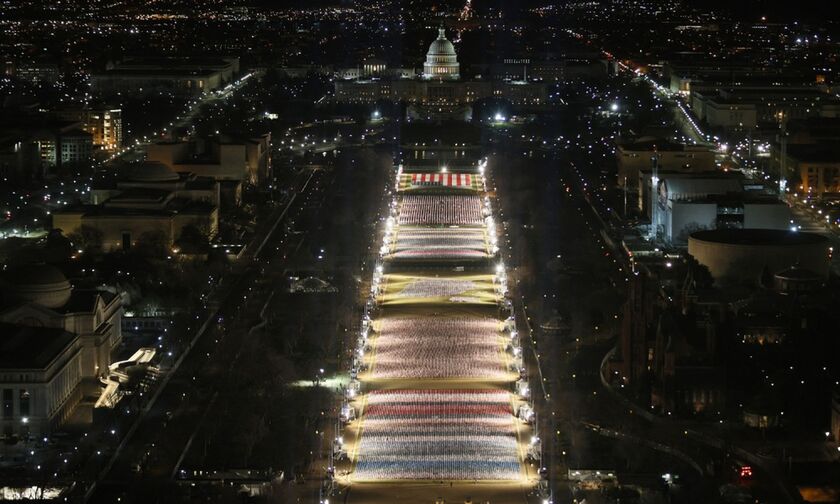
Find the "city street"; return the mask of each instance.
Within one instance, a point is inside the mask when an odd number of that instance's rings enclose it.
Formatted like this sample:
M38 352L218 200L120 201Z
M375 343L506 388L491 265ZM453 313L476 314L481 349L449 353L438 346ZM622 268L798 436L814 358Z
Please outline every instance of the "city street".
M569 488L570 483L562 483L569 469L598 467L636 475L646 473L652 481L667 473L680 475L683 495L690 502L706 502L715 495L718 486L731 481L731 476L722 471L731 460L719 449L713 448L692 423L648 420L602 384L601 366L614 341L627 275L601 236L602 225L582 193L576 173L556 161L522 160L503 155L490 158L508 232L512 243L541 235L537 246L524 248L514 246L510 261L517 266L517 285L525 315L532 324L534 353L540 357L540 367L548 397L536 404L541 407L543 431L556 431L555 442L549 445L549 459L553 460L555 488ZM570 321L571 331L561 336L543 331L538 327L555 309ZM525 201L516 197L521 189L523 195L532 191L538 179L546 195L561 194L560 198ZM754 480L763 488L775 487L773 479L761 472ZM536 269L552 273L535 278L530 272ZM582 282L578 270L587 271L587 282ZM621 441L605 444L597 437ZM562 187L574 188L567 193ZM524 250L535 250L534 256Z
M203 443L209 442L201 433L207 419L215 418L229 408L225 403L228 392L224 384L231 379L237 380L259 370L248 371L255 347L247 342L260 334L260 326L271 320L276 301L287 297L288 280L283 274L302 252L318 243L328 246L336 241L321 241L324 235L317 230L320 211L336 211L333 202L340 189L336 182L338 168L301 171L294 196L288 207L277 212L283 217L276 226L268 219L252 241L255 251L261 243L262 248L256 257L221 281L227 289L210 302L219 305L219 310L208 313L210 323L191 348L188 356L173 374L123 449L116 454L112 466L91 497L90 502L113 502L114 497L122 497L123 502L144 502L148 499L159 499L173 490L174 478L181 477L181 463L198 463L191 453L197 446L194 442L198 434ZM332 413L330 394L319 394L316 386L312 398L323 402L315 409ZM308 438L308 450L318 450L324 438L316 435ZM290 454L286 463L296 463L304 454ZM233 431L213 435L228 438L235 436ZM274 231L263 244L261 239L269 229ZM306 478L320 476L321 467L317 469ZM351 262L340 267L352 269L356 266ZM304 434L298 430L294 437ZM288 226L294 222L294 230Z

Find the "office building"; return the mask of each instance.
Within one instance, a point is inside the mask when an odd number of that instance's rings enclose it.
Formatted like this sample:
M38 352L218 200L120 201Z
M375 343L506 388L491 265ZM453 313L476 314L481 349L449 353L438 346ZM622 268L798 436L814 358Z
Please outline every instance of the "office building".
M218 232L220 194L218 182L211 178L184 172L177 173L161 163L145 162L135 166L121 179L109 184L99 184L92 188L92 203L73 206L53 213L52 228L61 230L65 236L80 231L83 227L96 230L101 236L101 246L103 250L127 250L152 237L162 239L166 247L172 247L181 236L185 227L190 226L197 228L208 239L212 239Z
M840 117L840 99L817 87L794 87L768 86L766 87L749 87L715 88L691 92L691 108L696 116L711 127L726 130L749 130L757 128L776 128L781 121L817 117Z
M194 173L199 176L212 178L222 182L238 182L250 184L256 184L266 179L269 172L271 158L270 154L271 138L268 133L258 137L243 139L235 139L225 135L207 139L195 138L188 141L164 141L151 144L147 149L147 160L162 163L174 171Z
M180 95L200 95L220 88L232 81L239 72L239 58L165 58L145 57L143 58L132 58L112 66L105 71L92 76L91 83L92 89L107 93L127 92L140 93L169 92Z
M96 107L64 109L56 111L55 115L61 119L71 121L77 121L81 123L81 128L92 136L92 143L94 148L110 152L118 150L122 147L123 140L122 109L103 106L94 106Z
M662 171L691 172L703 172L715 170L715 154L709 147L701 145L693 145L674 142L663 138L647 137L641 137L636 139L622 140L616 141L616 155L618 163L618 186L630 191L639 190L639 176L641 171L650 170L654 162Z
M687 245L690 233L701 230L728 229L758 229L787 230L790 225L791 213L789 207L775 197L760 191L746 191L742 180L735 174L721 172L681 173L659 173L654 184L652 176L645 178L645 185L652 184L651 188L656 187L652 197L651 189L642 192L651 201L639 201L643 209L652 209L649 215L657 235L672 245L681 246Z

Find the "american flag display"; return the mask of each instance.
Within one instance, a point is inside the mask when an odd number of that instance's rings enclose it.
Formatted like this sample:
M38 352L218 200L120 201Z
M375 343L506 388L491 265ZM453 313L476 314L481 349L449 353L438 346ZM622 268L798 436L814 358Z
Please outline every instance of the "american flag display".
M432 173L405 173L401 175L399 183L398 190L402 191L421 190L425 188L449 188L476 191L481 191L483 186L481 175L469 173Z
M456 173L415 173L411 175L411 185L436 185L458 187L472 187L472 174Z
M454 228L405 227L398 230L390 258L397 259L415 258L451 260L461 258L480 258L489 256L486 236L484 229Z
M398 221L399 225L455 225L476 226L483 225L484 221L482 216L481 201L479 197L474 195L446 195L424 194L403 195Z
M395 391L377 391L370 394L365 414L364 430L355 471L355 480L419 479L424 480L444 479L457 480L515 480L521 478L520 468L509 393L495 390L399 390Z
M443 173L413 173L400 175L400 189L413 192L398 195L393 233L381 251L392 271L380 270L373 298L379 309L358 355L361 361L358 379L370 391L355 401L361 411L352 461L351 481L364 482L440 480L460 481L518 481L528 476L520 454L521 421L513 414L516 397L502 386L520 378L505 351L510 342L496 308L504 296L498 288L495 266L475 259L492 258L495 232L480 193L484 186L479 174ZM405 269L416 259L432 260L432 265L421 264L416 271ZM470 271L458 267L464 259L471 259ZM447 191L441 188L468 189L475 191Z
M507 376L500 358L499 353L505 342L499 321L488 317L463 315L444 318L429 316L390 317L383 319L374 343L376 354L370 375L375 379L390 378L421 378L442 379L455 377L464 378L498 379Z

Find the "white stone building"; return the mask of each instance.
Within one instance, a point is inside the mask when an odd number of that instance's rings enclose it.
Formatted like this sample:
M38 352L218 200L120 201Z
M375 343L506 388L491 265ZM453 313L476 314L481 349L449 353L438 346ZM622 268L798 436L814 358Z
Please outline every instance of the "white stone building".
M100 393L99 377L107 372L113 354L121 342L122 301L119 295L106 291L74 289L58 268L42 264L19 267L2 276L3 301L0 305L0 438L22 438L49 433L69 420L83 401L93 403Z

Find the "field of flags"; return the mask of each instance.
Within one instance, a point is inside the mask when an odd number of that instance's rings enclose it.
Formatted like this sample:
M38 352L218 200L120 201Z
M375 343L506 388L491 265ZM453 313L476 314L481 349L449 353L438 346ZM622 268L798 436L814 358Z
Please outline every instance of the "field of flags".
M480 197L473 195L410 194L403 197L398 219L399 225L470 226L482 226L483 220L481 202Z
M400 390L370 393L363 434L354 478L361 480L421 479L480 480L518 479L521 475L508 392L484 390Z
M407 274L389 274L384 276L383 285L377 301L383 306L424 304L428 303L443 304L453 303L474 304L497 304L501 299L498 287L494 285L492 275L432 276L415 273Z
M392 205L374 279L363 326L354 360L353 378L360 380L351 395L354 411L358 411L357 429L350 460L349 482L436 481L521 481L525 476L521 436L524 423L515 412L522 400L519 386L521 359L517 340L505 303L506 279L496 260L496 234L487 197L483 195L484 179L480 173L400 173L397 178L398 196Z
M393 378L412 378L435 379L459 378L498 379L507 375L500 357L504 342L499 321L488 317L463 315L459 316L442 317L425 315L417 316L390 317L382 320L375 342L376 356L371 375L374 379Z
M410 260L443 261L461 259L487 259L490 255L490 246L487 239L485 229L479 228L446 227L442 228L430 227L407 227L400 227L388 258L392 260Z

